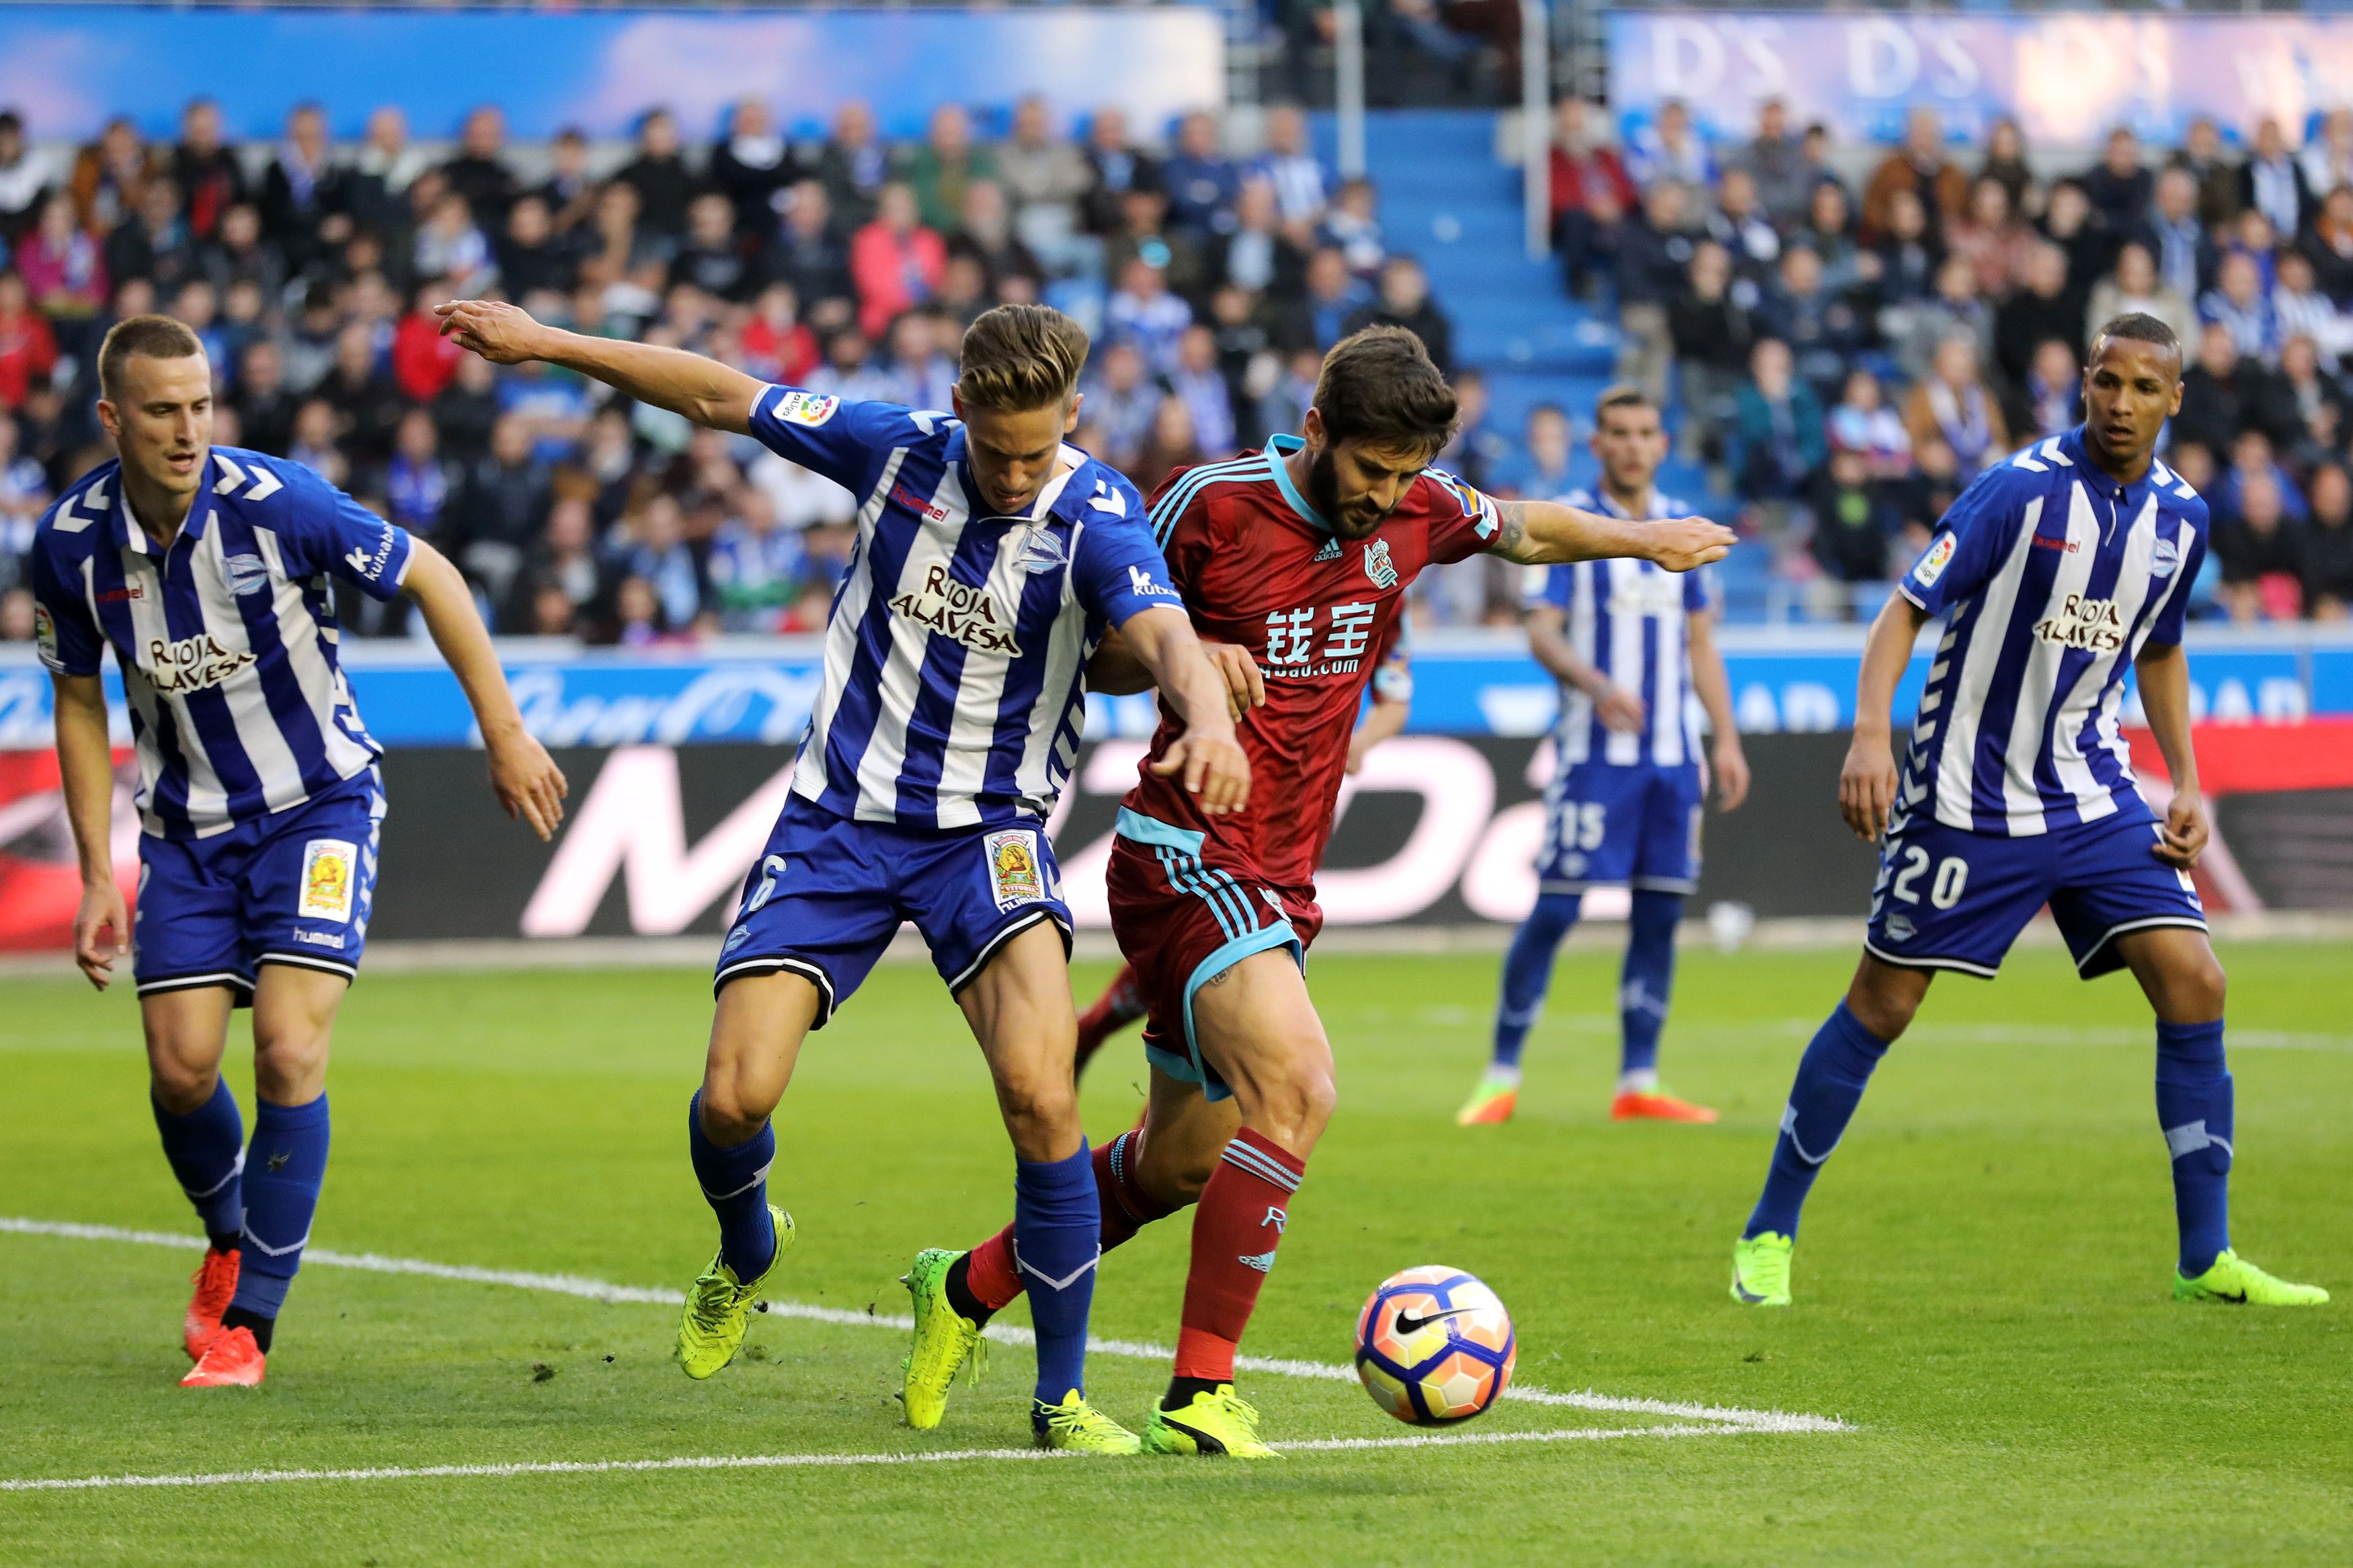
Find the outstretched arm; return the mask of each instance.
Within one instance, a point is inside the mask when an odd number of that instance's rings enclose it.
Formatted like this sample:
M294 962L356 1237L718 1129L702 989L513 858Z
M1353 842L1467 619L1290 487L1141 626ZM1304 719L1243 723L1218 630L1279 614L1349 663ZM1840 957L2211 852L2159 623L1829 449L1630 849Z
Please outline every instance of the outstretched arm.
M1732 531L1702 518L1649 521L1615 519L1549 500L1500 500L1493 501L1500 531L1487 552L1525 564L1549 564L1612 557L1649 560L1670 571L1682 573L1721 559L1736 541Z
M417 607L436 645L467 695L485 742L492 788L507 816L522 817L544 842L562 822L568 782L542 745L525 729L486 629L462 576L446 558L422 540L416 541L402 590Z
M1087 668L1086 685L1089 691L1115 696L1138 694L1155 689L1154 677L1117 626L1107 629ZM1239 645L1206 641L1199 646L1227 682L1229 715L1238 720L1246 710L1264 704L1265 691L1262 675L1250 651Z
M2193 868L2208 841L2211 832L2203 806L2196 757L2191 741L2187 657L2180 644L2162 644L2151 640L2135 663L2138 691L2147 721L2170 775L2173 792L2155 853L2164 862L2184 871Z
M1214 816L1245 809L1250 787L1248 760L1234 734L1228 682L1208 658L1185 613L1173 607L1141 610L1120 627L1127 645L1152 676L1165 700L1187 726L1154 769L1164 775L1182 771L1184 788L1198 796L1205 814Z
M543 325L512 303L488 300L455 300L436 307L443 334L493 363L512 364L535 360L566 368L609 384L632 399L667 408L702 426L739 434L747 433L754 407L765 384L716 361L677 349L588 336Z

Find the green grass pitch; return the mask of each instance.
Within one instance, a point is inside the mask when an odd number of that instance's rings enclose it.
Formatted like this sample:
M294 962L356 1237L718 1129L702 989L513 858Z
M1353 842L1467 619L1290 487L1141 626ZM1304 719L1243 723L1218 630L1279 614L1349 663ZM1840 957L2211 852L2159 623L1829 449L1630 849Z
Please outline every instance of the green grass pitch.
M1480 1272L1516 1311L1522 1382L1542 1388L1840 1417L1842 1431L1725 1431L1674 1417L1506 1400L1463 1435L1704 1428L1596 1439L1299 1450L1274 1465L970 1458L952 1463L614 1470L0 1492L0 1563L2156 1563L2353 1561L2352 1031L2343 946L2230 948L2240 1142L2233 1230L2249 1257L2337 1291L2337 1305L2292 1314L2172 1304L2170 1189L2153 1112L2148 1014L2125 979L2082 985L2051 949L2021 950L2000 982L1940 981L1915 1036L1894 1050L1809 1210L1788 1313L1742 1310L1725 1299L1728 1247L1754 1196L1796 1057L1851 967L1847 953L1688 953L1663 1059L1672 1085L1725 1111L1717 1127L1611 1126L1613 958L1566 956L1515 1124L1463 1132L1450 1121L1481 1060L1496 965L1492 956L1319 958L1312 978L1342 1066L1341 1110L1313 1165L1246 1351L1336 1364L1364 1295L1392 1269L1434 1260ZM263 1391L181 1392L177 1322L192 1255L156 1245L0 1232L0 1479L1018 1449L1029 1352L1008 1344L933 1435L897 1423L898 1332L862 1322L756 1318L745 1357L707 1384L690 1384L670 1360L674 1309L455 1279L315 1265L296 1284ZM686 1167L682 1121L708 1018L707 979L691 972L370 974L346 1005L331 1079L336 1131L314 1247L678 1289L709 1257L712 1228ZM979 1059L927 969L887 966L808 1049L782 1115L775 1189L801 1225L778 1297L860 1315L904 1310L895 1277L920 1246L970 1244L1008 1215L1011 1171ZM179 1233L194 1226L154 1144L132 999L63 981L0 980L0 1215ZM1187 1237L1182 1220L1157 1226L1104 1264L1094 1314L1099 1336L1173 1341ZM1260 1373L1245 1378L1276 1442L1406 1436L1349 1382ZM1132 1036L1111 1046L1085 1086L1089 1131L1103 1139L1134 1117L1142 1060ZM1092 1393L1131 1421L1166 1373L1155 1361L1097 1352ZM250 1113L248 1056L233 1046L231 1081Z

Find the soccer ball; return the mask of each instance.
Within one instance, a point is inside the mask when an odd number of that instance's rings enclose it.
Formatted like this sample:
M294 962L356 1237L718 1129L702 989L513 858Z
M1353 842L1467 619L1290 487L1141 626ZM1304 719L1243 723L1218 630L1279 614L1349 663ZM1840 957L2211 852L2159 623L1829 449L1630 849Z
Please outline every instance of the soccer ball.
M1491 1288L1469 1273L1440 1266L1422 1266L1399 1272L1383 1282L1366 1301L1357 1322L1355 1361L1359 1378L1376 1404L1400 1421L1416 1425L1447 1425L1469 1419L1488 1408L1508 1385L1516 1356L1515 1331L1509 1312Z

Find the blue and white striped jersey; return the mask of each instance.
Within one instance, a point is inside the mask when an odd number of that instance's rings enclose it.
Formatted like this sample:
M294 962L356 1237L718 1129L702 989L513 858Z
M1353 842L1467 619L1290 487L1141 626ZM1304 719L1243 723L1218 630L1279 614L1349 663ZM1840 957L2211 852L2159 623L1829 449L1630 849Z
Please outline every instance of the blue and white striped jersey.
M330 573L379 600L397 594L413 556L408 533L366 510L306 468L239 448L213 447L189 514L170 547L161 551L131 518L113 460L70 486L40 521L32 555L38 653L50 669L68 675L97 675L103 648L111 643L122 675L140 763L139 805L144 832L171 838L206 837L259 816L292 807L369 766L381 751L363 727L337 658L338 628L326 589Z
M2139 794L2117 718L2125 671L2147 642L2179 643L2189 595L2208 545L2208 506L2190 486L2158 461L2138 483L2123 487L2091 463L2080 426L2026 449L1981 473L1952 505L1929 547L1897 585L1906 599L1947 622L1918 710L1895 811L1899 819L1926 805L1940 824L2013 837L2117 816L2155 819Z
M1083 721L1083 669L1107 628L1149 608L1181 608L1137 492L1124 476L1071 447L1061 450L1068 469L1047 485L1022 518L990 514L965 462L965 428L951 416L772 385L755 400L751 433L778 454L844 486L860 500L855 555L834 600L827 631L823 685L796 764L792 791L845 818L944 829L1048 816L1071 770Z
M1613 731L1599 720L1592 699L1564 684L1555 737L1562 767L1592 761L1625 765L1647 763L1672 766L1698 761L1701 752L1687 655L1687 616L1708 608L1711 603L1704 570L1674 574L1648 561L1607 559L1549 566L1531 584L1527 602L1564 611L1566 636L1577 656L1645 704L1649 725L1642 732ZM1620 518L1631 516L1607 495L1578 489L1562 498L1566 505ZM1679 520L1694 515L1687 504L1653 490L1646 517Z

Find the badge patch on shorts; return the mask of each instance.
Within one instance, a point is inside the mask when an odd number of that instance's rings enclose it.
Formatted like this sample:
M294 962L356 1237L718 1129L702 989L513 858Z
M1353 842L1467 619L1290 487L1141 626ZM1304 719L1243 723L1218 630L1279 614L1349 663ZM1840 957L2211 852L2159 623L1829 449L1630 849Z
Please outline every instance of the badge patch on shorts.
M305 844L297 913L300 918L349 921L353 907L359 851L352 842L319 838Z
M1008 910L1023 903L1041 900L1046 895L1036 832L1024 829L1010 829L989 833L984 840L992 892L1000 910Z

